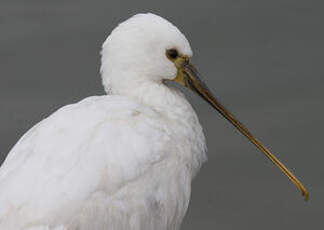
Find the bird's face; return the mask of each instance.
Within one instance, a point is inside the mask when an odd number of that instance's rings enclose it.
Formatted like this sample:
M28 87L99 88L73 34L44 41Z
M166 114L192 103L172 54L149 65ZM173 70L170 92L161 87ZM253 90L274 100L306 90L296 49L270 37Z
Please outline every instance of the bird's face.
M129 91L134 89L143 82L161 82L164 80L173 80L177 73L177 67L170 61L166 55L166 50L175 49L184 55L191 57L192 53L190 45L186 38L176 27L166 20L156 15L150 14L138 14L118 25L107 38L103 45L102 53L102 60L101 71L103 80L106 88L111 88L117 93L125 92L125 89Z
M151 14L142 14L135 16L121 24L113 31L104 44L102 54L102 75L104 83L112 85L112 88L119 89L130 90L143 82L154 81L160 83L166 80L174 81L195 92L205 100L233 125L270 159L277 167L285 173L288 177L301 191L307 200L308 194L304 187L292 173L267 149L216 99L206 85L199 76L198 72L191 62L192 51L188 41L185 37L176 27L166 20L158 16ZM113 74L117 70L119 74Z

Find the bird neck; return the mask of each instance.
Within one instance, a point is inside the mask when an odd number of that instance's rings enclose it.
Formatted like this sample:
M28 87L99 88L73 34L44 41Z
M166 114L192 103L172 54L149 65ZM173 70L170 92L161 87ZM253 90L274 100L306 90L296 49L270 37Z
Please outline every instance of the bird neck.
M121 87L118 91L112 90L112 94L117 94L129 97L135 100L140 103L150 107L155 110L159 111L161 113L165 113L170 115L176 113L181 116L181 112L182 113L189 110L194 113L191 106L181 92L175 88L169 86L162 82L154 81L145 81L141 82L136 82L139 84L133 85L131 89L125 87L122 91Z
M165 111L171 110L177 106L180 106L180 108L187 107L191 107L181 92L164 84L161 80L155 80L154 76L148 76L143 73L137 73L133 71L122 70L118 68L110 68L110 72L106 70L101 72L104 87L107 93L111 95L117 95L126 96L131 98L156 110Z

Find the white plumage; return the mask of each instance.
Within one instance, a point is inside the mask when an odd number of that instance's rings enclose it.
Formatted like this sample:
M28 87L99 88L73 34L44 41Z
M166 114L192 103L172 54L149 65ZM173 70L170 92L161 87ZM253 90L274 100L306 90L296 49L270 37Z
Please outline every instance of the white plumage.
M206 158L204 137L197 117L191 106L180 92L165 85L162 80L175 78L177 70L173 63L165 56L165 49L176 47L183 55L192 56L190 44L178 29L161 17L151 14L141 14L131 18L117 27L108 38L103 47L101 72L105 89L112 95L89 97L78 103L63 107L28 131L12 149L0 170L0 230L178 230L189 204L191 181Z

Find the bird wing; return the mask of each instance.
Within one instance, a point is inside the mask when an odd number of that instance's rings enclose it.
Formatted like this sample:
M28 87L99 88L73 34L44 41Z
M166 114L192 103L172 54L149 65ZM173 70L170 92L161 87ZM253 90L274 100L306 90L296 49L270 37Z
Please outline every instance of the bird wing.
M0 169L0 226L8 226L22 226L26 223L45 220L50 223L59 215L64 219L77 210L88 197L96 191L101 190L107 195L112 194L130 181L137 177L154 163L160 161L168 153L165 148L168 139L161 116L149 108L124 97L114 96L97 96L88 98L78 103L63 107L49 117L40 122L25 134L13 148Z

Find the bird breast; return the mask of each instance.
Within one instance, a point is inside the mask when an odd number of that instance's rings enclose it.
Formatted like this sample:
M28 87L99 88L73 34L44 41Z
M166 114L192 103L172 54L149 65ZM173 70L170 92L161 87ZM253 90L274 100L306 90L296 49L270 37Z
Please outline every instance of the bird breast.
M15 230L30 226L39 229L49 229L45 226L61 226L65 230L101 230L110 225L112 229L178 229L189 203L191 180L205 159L205 143L200 124L193 110L183 97L173 98L169 94L170 102L177 107L170 106L167 112L155 107L136 102L128 97L114 96L102 96L88 98L76 104L65 106L38 124L23 136L9 154L0 170L0 229Z

